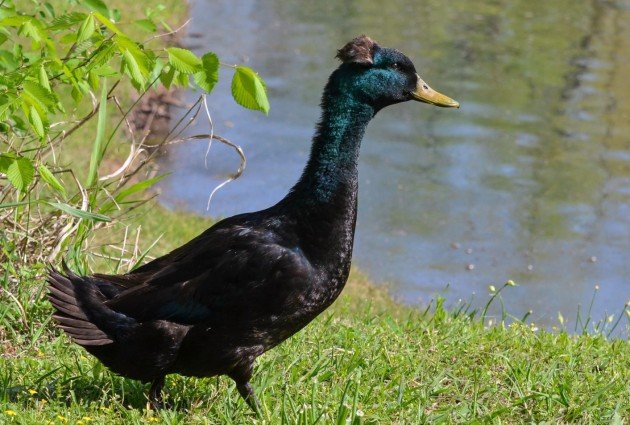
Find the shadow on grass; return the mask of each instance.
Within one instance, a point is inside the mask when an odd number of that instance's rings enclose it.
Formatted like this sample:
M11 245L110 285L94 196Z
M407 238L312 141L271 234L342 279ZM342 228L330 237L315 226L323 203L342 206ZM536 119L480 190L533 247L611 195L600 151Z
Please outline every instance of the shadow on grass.
M94 367L77 376L71 365L60 366L45 373L33 381L32 385L17 385L19 378L4 377L0 392L0 400L23 405L24 409L32 408L33 403L40 400L50 403L88 407L111 408L122 408L130 410L149 410L148 397L150 384L126 378L113 374L98 362L94 360ZM185 413L197 408L200 403L211 404L217 400L219 394L228 394L240 400L233 385L221 385L220 377L202 378L191 378L171 374L167 379L163 392L163 410Z

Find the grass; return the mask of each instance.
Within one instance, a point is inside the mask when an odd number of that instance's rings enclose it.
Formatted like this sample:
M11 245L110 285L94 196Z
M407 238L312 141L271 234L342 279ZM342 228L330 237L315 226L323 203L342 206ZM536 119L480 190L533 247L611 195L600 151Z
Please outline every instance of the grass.
M44 424L49 423L227 423L353 423L627 423L629 415L630 345L626 340L608 340L602 335L573 335L536 330L523 323L485 328L482 321L465 314L444 311L440 300L432 310L423 312L396 305L380 290L369 285L361 275L354 273L348 288L334 306L304 330L258 360L253 382L264 407L263 419L257 419L239 397L231 380L225 377L202 379L168 376L166 394L170 408L157 412L146 410L146 387L138 382L115 376L49 323L51 309L43 297L41 272L31 269L16 272L21 282L3 282L14 289L12 297L3 297L0 318L0 423Z

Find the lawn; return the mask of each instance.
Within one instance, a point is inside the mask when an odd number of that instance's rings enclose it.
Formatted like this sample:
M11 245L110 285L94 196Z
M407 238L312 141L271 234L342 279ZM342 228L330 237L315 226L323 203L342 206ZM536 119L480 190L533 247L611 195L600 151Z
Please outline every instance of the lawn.
M0 422L33 424L94 423L320 423L627 423L630 416L630 344L625 340L610 340L601 335L573 335L560 331L552 333L523 323L486 327L478 315L472 318L470 312L443 310L440 299L425 312L394 303L385 291L370 284L361 273L353 272L347 288L334 306L301 332L259 359L252 382L264 407L263 418L256 418L239 396L229 377L202 379L168 376L165 394L169 408L156 412L147 409L145 385L114 375L62 334L49 320L52 309L45 299L43 267L12 267L15 263L5 263L2 286L7 289L0 300ZM136 216L148 239L162 232L160 252L181 244L209 224L208 220L152 208L150 214ZM171 221L188 225L163 228L157 223Z

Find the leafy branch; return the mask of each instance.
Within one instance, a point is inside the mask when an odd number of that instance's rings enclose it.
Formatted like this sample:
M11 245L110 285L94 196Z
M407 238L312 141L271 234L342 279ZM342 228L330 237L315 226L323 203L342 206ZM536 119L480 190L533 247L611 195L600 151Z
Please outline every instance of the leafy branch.
M100 177L99 170L121 123L127 122L132 106L124 110L115 93L122 83L129 83L139 94L139 99L160 85L166 88L195 88L205 95L212 92L219 79L221 66L232 71L231 95L240 106L268 114L269 106L264 81L253 69L239 65L226 65L212 52L207 52L200 57L190 50L179 47L149 47L151 41L176 32L161 17L164 8L147 9L141 19L125 22L118 11L110 8L101 0L67 1L67 7L55 9L50 3L38 4L34 9L24 10L8 0L0 3L0 221L10 232L0 238L0 245L8 243L15 248L21 247L25 259L29 244L37 246L36 238L49 240L47 252L56 254L71 235L77 250L93 229L111 221L114 211L119 218L143 201L133 197L149 188L162 177L153 175L142 181L138 174L155 152L145 144L146 134L138 144L133 141L129 157L117 172ZM87 174L58 163L57 152L74 131L86 127L95 129ZM112 129L107 128L113 102L121 116L119 124ZM128 25L151 35L140 42L127 31ZM159 34L158 27L164 27L167 32ZM76 10L70 6L78 3ZM137 160L142 153L144 160Z

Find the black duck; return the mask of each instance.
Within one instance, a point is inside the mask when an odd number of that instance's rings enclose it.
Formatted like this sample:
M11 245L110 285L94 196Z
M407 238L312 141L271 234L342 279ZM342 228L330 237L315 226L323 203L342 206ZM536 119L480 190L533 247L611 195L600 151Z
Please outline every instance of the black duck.
M224 219L181 247L125 275L79 276L66 269L62 272L51 269L49 276L50 300L56 310L54 317L61 327L73 340L99 359L114 372L126 377L152 383L149 398L153 406L159 406L165 376L172 373L200 377L227 375L235 381L238 391L253 409L258 410L258 402L250 383L255 359L299 331L333 303L345 285L350 269L357 208L359 146L367 125L379 110L389 105L414 100L444 107L460 107L457 102L431 89L418 75L411 60L397 50L381 47L368 37L361 36L348 43L336 54L342 63L330 76L322 98L322 115L315 132L310 157L301 177L285 198L271 208Z

